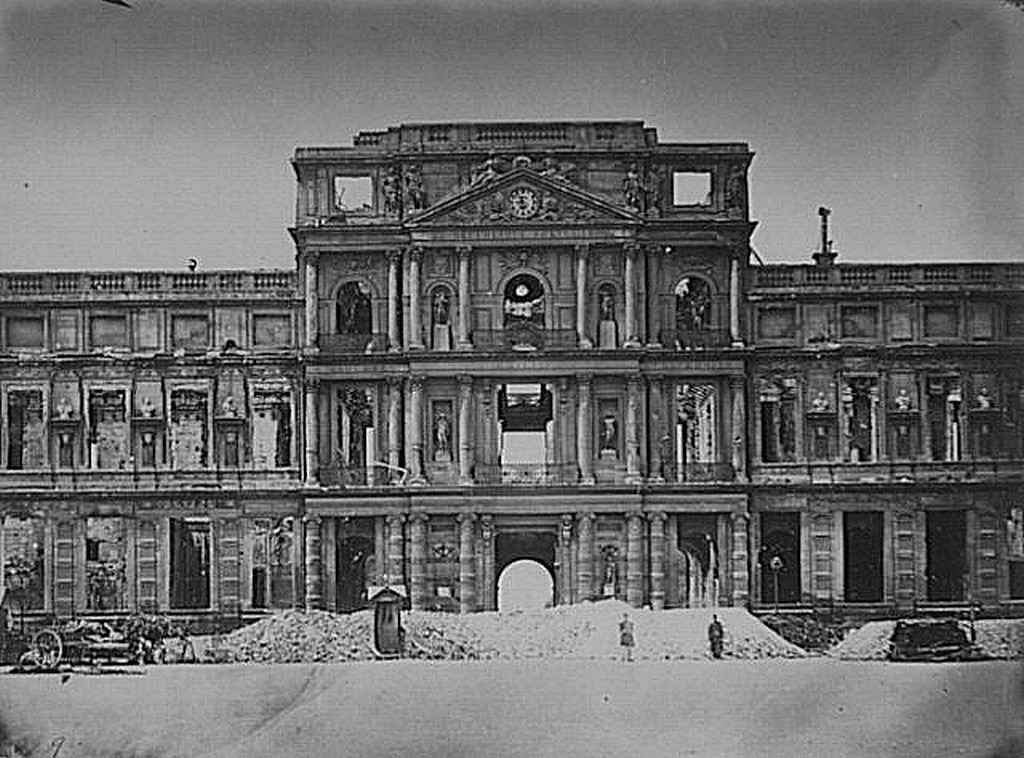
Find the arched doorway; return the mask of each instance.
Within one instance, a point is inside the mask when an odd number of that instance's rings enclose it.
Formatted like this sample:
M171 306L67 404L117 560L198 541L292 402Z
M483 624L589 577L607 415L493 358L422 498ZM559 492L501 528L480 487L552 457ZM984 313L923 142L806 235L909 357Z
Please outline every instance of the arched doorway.
M536 610L554 605L554 577L544 565L532 559L519 559L508 564L498 577L497 588L497 609L503 612L517 610Z
M557 536L553 531L529 531L499 532L495 538L495 579L491 591L495 593L499 610L505 610L502 606L503 588L514 595L521 591L528 596L545 588L546 596L540 608L546 604L555 605L558 596L557 575L555 563ZM547 581L538 573L538 569L547 574ZM505 570L515 568L510 574Z

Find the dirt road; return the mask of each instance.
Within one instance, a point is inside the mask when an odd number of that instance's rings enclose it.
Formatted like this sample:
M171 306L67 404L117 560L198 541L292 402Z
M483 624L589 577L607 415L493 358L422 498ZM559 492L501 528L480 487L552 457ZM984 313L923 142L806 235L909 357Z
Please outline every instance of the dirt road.
M1022 729L1021 670L1020 663L928 664L854 663L818 659L793 661L645 662L629 665L605 660L441 663L406 662L318 665L153 667L143 676L73 676L65 685L55 676L0 676L0 714L7 739L24 755L70 758L82 756L157 757L323 756L486 757L522 756L646 758L652 756L817 756L862 758L872 756L989 756L1010 733Z

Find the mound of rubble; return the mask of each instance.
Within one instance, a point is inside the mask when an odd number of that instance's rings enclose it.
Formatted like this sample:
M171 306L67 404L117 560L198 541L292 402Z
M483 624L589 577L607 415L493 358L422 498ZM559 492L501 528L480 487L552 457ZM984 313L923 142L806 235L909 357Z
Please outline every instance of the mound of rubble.
M635 626L637 660L699 659L709 657L706 629L712 614L711 609L656 611L633 609L619 601L602 601L535 611L491 612L462 615L417 611L403 613L407 657L440 660L556 658L618 658L618 623L624 612L629 612ZM224 636L217 643L224 659L240 662L340 662L372 659L372 613L365 611L344 615L320 611L285 611ZM725 658L805 658L807 653L778 635L743 609L723 608L715 610L725 627L724 654Z
M975 621L975 646L983 657L1003 659L1024 658L1024 619L983 619ZM827 651L827 655L846 660L887 660L892 647L891 640L896 625L896 621L875 621L867 623L850 633L838 644ZM969 623L961 621L960 626L969 634Z

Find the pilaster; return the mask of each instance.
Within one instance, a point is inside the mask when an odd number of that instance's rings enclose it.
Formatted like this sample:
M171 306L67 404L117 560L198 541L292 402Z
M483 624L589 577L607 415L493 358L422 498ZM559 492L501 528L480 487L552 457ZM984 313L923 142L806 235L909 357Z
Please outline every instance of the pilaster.
M321 519L317 516L308 516L304 519L305 537L305 609L309 611L323 608L323 590L321 544Z
M476 559L474 554L475 532L475 516L470 513L462 513L458 517L460 540L459 559L460 613L469 613L476 610L475 586L476 581L475 570Z

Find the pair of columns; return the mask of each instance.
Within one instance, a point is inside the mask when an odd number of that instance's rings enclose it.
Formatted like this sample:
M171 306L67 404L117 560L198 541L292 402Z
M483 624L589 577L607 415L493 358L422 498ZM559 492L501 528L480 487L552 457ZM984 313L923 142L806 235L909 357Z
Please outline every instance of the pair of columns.
M423 251L419 246L408 249L408 271L410 314L407 347L411 350L424 350L422 315L422 275L421 271ZM470 263L471 247L460 246L456 249L458 258L456 336L458 350L470 348L469 335L470 283ZM400 319L401 305L398 288L401 251L393 250L389 252L388 293L388 338L391 351L400 350Z

